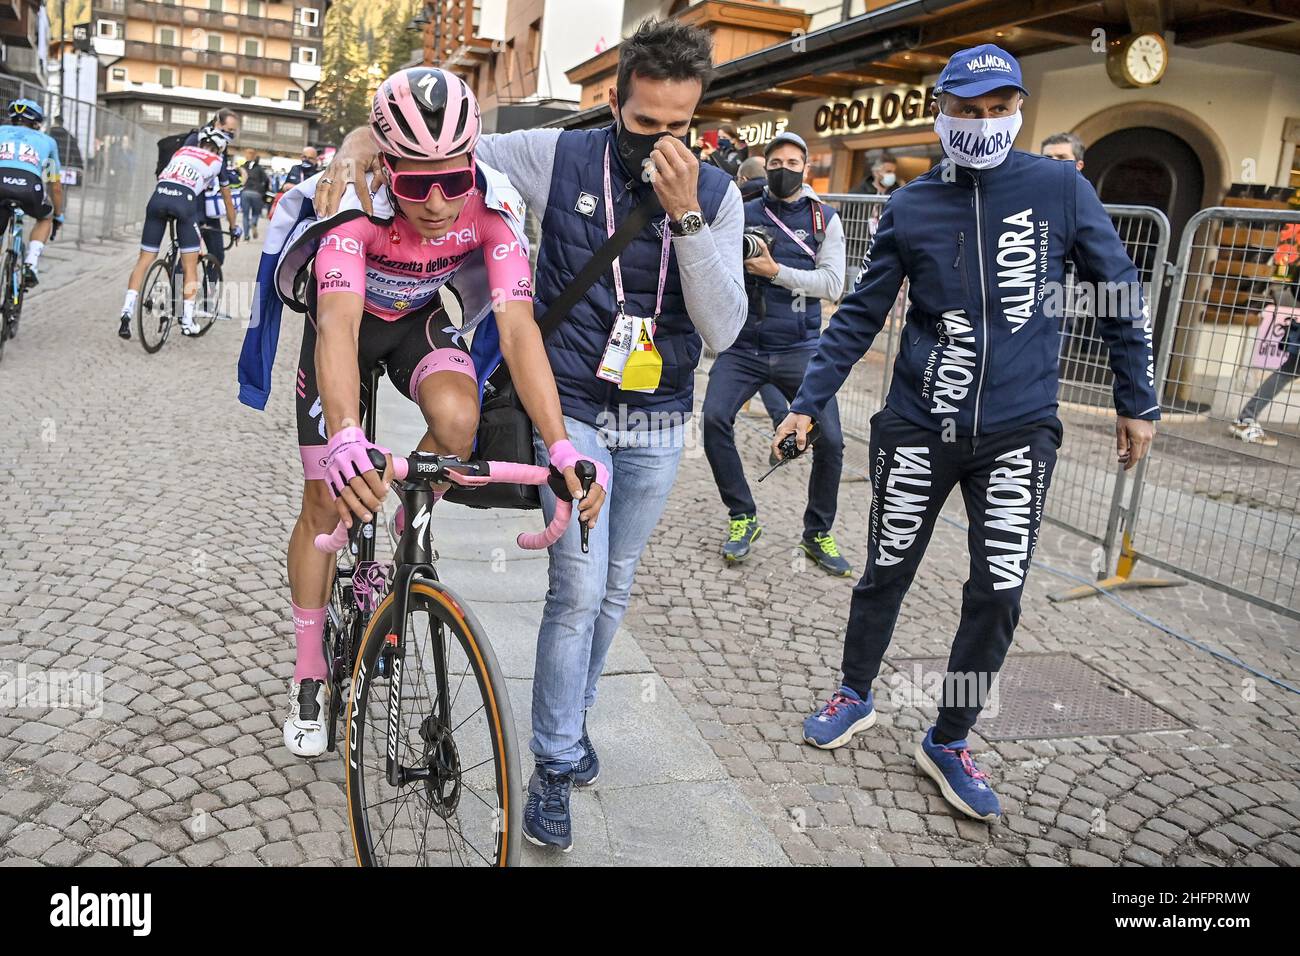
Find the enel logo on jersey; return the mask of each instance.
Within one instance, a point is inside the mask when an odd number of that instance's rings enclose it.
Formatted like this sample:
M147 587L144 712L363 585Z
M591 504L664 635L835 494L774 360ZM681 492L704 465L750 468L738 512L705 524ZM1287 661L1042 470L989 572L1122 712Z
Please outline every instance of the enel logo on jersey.
M322 241L322 247L327 248L333 248L350 255L361 255L362 247L359 241L353 237L341 236L334 234L328 234Z

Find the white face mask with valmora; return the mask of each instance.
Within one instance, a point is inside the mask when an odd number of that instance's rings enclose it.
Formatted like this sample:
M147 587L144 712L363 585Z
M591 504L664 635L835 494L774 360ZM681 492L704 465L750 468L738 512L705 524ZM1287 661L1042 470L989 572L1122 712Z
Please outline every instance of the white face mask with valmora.
M992 168L1002 163L1009 153L1022 125L1022 114L1018 111L1008 116L983 119L970 119L953 117L941 112L935 117L935 132L939 136L943 150L956 165L977 170Z

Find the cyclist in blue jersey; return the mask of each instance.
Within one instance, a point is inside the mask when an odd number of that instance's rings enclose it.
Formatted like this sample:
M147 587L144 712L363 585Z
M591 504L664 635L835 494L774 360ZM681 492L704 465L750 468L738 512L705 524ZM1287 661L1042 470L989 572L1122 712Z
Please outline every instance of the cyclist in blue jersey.
M0 127L0 200L14 200L25 214L37 220L30 237L24 269L24 282L28 288L37 286L39 259L45 244L63 221L63 194L60 180L61 170L57 145L53 138L40 130L46 116L40 105L29 99L16 99L10 103L7 112L11 125ZM8 227L7 215L0 211L0 233Z

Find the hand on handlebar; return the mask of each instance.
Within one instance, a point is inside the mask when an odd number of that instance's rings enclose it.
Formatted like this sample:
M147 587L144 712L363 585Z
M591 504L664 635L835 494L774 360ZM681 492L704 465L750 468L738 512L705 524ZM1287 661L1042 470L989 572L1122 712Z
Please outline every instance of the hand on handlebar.
M596 520L603 506L609 481L607 469L599 462L593 462L596 472L595 482L584 492L583 484L574 467L581 460L585 460L566 438L551 445L548 451L551 464L563 473L566 485L573 499L578 502L578 510L580 519L588 529L595 526Z
M392 457L388 450L369 443L361 429L353 427L341 429L331 437L325 457L326 480L341 521L346 528L351 528L354 516L369 522L387 494L393 472ZM376 470L379 455L383 455L384 467L382 478Z

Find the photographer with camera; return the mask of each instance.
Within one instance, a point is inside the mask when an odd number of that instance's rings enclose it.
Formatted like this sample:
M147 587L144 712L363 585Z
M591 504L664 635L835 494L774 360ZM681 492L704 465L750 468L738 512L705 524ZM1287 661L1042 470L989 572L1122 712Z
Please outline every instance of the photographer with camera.
M705 451L722 498L729 511L729 531L721 552L728 562L744 560L761 531L754 503L735 444L734 423L740 408L764 386L772 383L789 399L795 395L820 338L823 299L837 300L845 289L845 240L841 221L834 210L820 201L804 181L808 146L794 133L781 133L765 149L767 186L762 195L745 203L743 249L748 309L746 322L734 344L717 356L710 374L702 415ZM801 548L829 573L842 576L852 573L830 533L837 507L843 445L837 410L832 399L819 419L820 437L815 441Z

